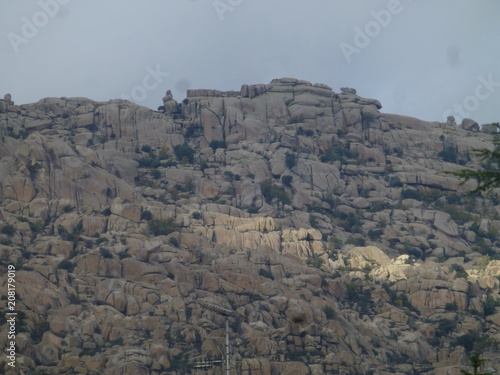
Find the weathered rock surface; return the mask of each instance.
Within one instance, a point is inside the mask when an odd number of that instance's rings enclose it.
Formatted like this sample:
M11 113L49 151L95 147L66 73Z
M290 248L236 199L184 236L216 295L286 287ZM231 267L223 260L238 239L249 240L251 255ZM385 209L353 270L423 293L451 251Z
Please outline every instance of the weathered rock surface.
M500 228L498 199L464 195L474 184L465 184L442 172L480 165L472 149L491 146L492 137L468 118L458 127L453 118L442 124L381 112L381 102L360 97L355 89L343 88L336 94L329 86L285 77L263 85L243 85L239 91L191 90L180 104L168 93L163 99L164 111L153 111L123 100L97 102L84 98L45 98L34 104L14 105L9 94L0 103L0 250L1 286L7 286L7 265L15 266L16 308L19 312L16 338L19 372L54 374L198 374L222 371L225 335L225 318L206 306L216 306L234 312L229 316L233 373L252 374L456 374L467 365L467 353L480 348L491 371L500 371L494 355L499 338L500 314L495 310L500 289L497 239ZM6 344L8 323L0 321L0 344ZM1 298L2 309L8 308L8 298Z

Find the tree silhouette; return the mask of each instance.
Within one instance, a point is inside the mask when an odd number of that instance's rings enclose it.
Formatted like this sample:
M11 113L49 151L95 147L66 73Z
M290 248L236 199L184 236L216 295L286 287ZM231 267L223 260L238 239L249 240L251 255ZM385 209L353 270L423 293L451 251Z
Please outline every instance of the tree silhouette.
M473 373L469 372L462 369L460 370L462 374L467 375L494 375L491 373L479 373L478 371L482 364L485 360L481 358L480 354L476 352L468 357L470 364L473 368Z
M472 150L483 163L484 169L480 170L466 169L456 172L446 172L453 175L462 178L464 183L472 179L477 181L478 185L471 193L485 192L500 186L500 123L494 123L487 125L491 130L490 133L494 136L493 143L494 148L492 150L484 148Z

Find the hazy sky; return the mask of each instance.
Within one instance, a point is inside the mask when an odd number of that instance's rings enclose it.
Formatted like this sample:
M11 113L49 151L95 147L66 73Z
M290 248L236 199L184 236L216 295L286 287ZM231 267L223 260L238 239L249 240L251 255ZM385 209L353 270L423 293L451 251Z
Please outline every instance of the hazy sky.
M187 88L207 88L223 90L239 90L242 84L268 83L274 78L291 77L330 85L337 92L344 86L356 88L359 96L380 99L384 112L413 116L426 120L442 121L449 115L473 118L481 124L500 121L500 50L498 42L500 34L500 0L356 0L34 0L14 1L0 0L0 98L9 91L17 105L33 102L45 97L82 96L99 101L124 98L154 109L161 105L166 90L171 89L179 102L183 99Z

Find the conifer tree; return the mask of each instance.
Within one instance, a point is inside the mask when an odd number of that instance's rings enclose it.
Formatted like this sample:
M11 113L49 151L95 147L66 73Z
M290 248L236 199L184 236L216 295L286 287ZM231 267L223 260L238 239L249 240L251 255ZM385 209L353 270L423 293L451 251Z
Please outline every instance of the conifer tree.
M484 361L478 352L474 353L468 357L470 364L473 368L473 373L469 372L462 369L460 370L463 375L494 375L491 373L478 373L479 369Z
M494 146L492 150L484 148L474 150L475 153L483 163L483 169L478 170L466 169L455 172L446 172L463 179L462 184L470 180L477 180L477 187L470 193L486 192L500 186L500 123L492 123L494 124L484 125L495 130L492 133L494 137L493 142Z

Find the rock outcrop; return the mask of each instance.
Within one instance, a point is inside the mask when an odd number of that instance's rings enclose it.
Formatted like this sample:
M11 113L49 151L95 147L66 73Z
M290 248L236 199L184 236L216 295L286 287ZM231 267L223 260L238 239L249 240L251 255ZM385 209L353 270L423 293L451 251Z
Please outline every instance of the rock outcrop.
M15 267L17 372L48 374L189 374L216 373L224 366L225 317L207 306L217 306L232 313L229 317L231 348L231 374L460 374L470 352L480 349L491 371L500 371L495 355L500 337L498 240L500 204L495 193L490 197L464 195L475 186L443 172L481 166L473 150L492 146L492 135L481 130L475 121L466 118L459 127L451 117L445 124L382 112L380 101L360 97L355 89L341 87L339 94L329 86L283 77L267 84L243 85L239 91L188 90L187 98L178 104L168 90L163 100L164 111L154 111L123 100L96 102L86 98L47 98L31 104L15 105L9 94L0 103L0 250L3 290L7 289L7 266ZM8 323L0 319L0 341L6 348ZM14 373L2 358L0 368L6 373ZM0 304L6 312L9 300L3 297Z

